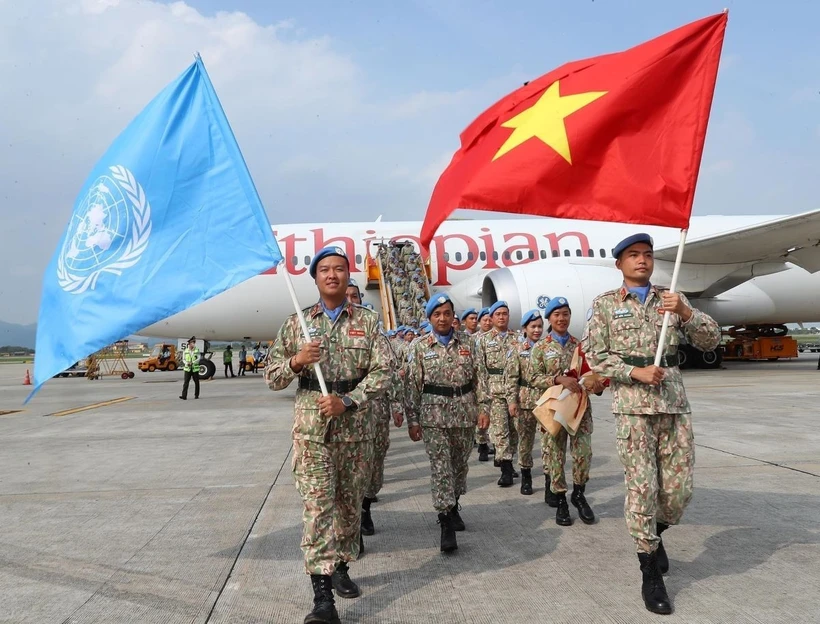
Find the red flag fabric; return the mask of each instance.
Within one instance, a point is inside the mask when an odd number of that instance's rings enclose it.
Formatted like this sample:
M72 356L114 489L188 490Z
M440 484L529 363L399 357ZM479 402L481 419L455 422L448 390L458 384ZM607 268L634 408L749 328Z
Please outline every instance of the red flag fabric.
M688 228L728 14L722 13L692 23L622 52L571 62L519 88L486 110L461 135L461 146L435 186L419 239L426 249L437 229L454 210L462 208L577 219L606 221Z

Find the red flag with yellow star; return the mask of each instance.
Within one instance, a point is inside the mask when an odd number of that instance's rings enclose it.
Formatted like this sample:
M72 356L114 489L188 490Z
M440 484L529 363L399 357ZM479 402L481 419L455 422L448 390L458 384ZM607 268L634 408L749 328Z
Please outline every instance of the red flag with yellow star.
M426 249L439 225L456 209L475 209L574 219L593 220L688 228L727 19L726 12L691 23L623 52L568 63L512 92L484 112L461 134L461 146L436 184L421 232L421 243Z

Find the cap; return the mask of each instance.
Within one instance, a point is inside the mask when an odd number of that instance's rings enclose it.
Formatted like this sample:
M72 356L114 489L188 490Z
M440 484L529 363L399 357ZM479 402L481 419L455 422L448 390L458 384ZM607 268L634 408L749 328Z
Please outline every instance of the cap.
M428 332L432 330L432 326L430 322L426 321L420 325L419 329L423 332Z
M494 312L503 307L508 309L509 311L509 307L506 301L501 300L494 303L489 309L488 313L492 316Z
M460 317L460 320L464 321L468 316L473 315L478 315L478 314L477 310L473 308L469 308L462 313Z
M521 321L521 327L526 327L528 323L534 320L542 318L541 315L540 310L536 308L529 311L524 314Z
M349 260L342 248L337 246L333 246L329 247L326 247L319 250L311 262L309 269L309 274L314 280L316 276L316 269L319 262L326 257L337 256L344 258L349 266Z
M552 312L558 309L565 307L569 308L570 307L567 299L562 297L556 297L551 299L546 308L544 314L545 318L548 318Z
M447 293L438 293L432 297L425 307L425 313L427 318L430 318L435 309L449 302L452 306L452 301L450 297Z
M638 243L644 243L649 244L650 248L654 248L653 238L647 233L636 233L624 239L615 246L612 251L612 254L615 259L618 259L622 252L629 247Z
M489 309L490 308L484 307L486 308L482 308L478 314L478 318L479 322L481 320L483 316L490 314Z

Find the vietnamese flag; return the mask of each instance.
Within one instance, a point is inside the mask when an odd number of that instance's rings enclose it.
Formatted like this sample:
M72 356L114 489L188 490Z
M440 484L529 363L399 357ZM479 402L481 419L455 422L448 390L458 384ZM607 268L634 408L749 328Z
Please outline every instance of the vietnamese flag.
M461 135L461 146L435 186L421 231L421 245L427 248L437 228L455 210L461 208L567 218L688 228L728 14L722 13L692 23L622 52L571 62L519 88L486 110Z

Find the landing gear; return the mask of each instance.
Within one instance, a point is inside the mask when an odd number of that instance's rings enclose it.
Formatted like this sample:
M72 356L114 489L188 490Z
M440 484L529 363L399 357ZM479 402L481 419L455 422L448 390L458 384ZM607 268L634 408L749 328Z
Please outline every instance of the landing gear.
M689 345L684 344L679 346L678 354L679 356L679 367L682 369L696 368L701 369L717 369L722 365L723 357L723 350L719 347L710 351L703 352Z
M207 379L212 378L215 374L216 370L216 366L211 360L205 359L201 359L199 363L199 374L201 379Z

